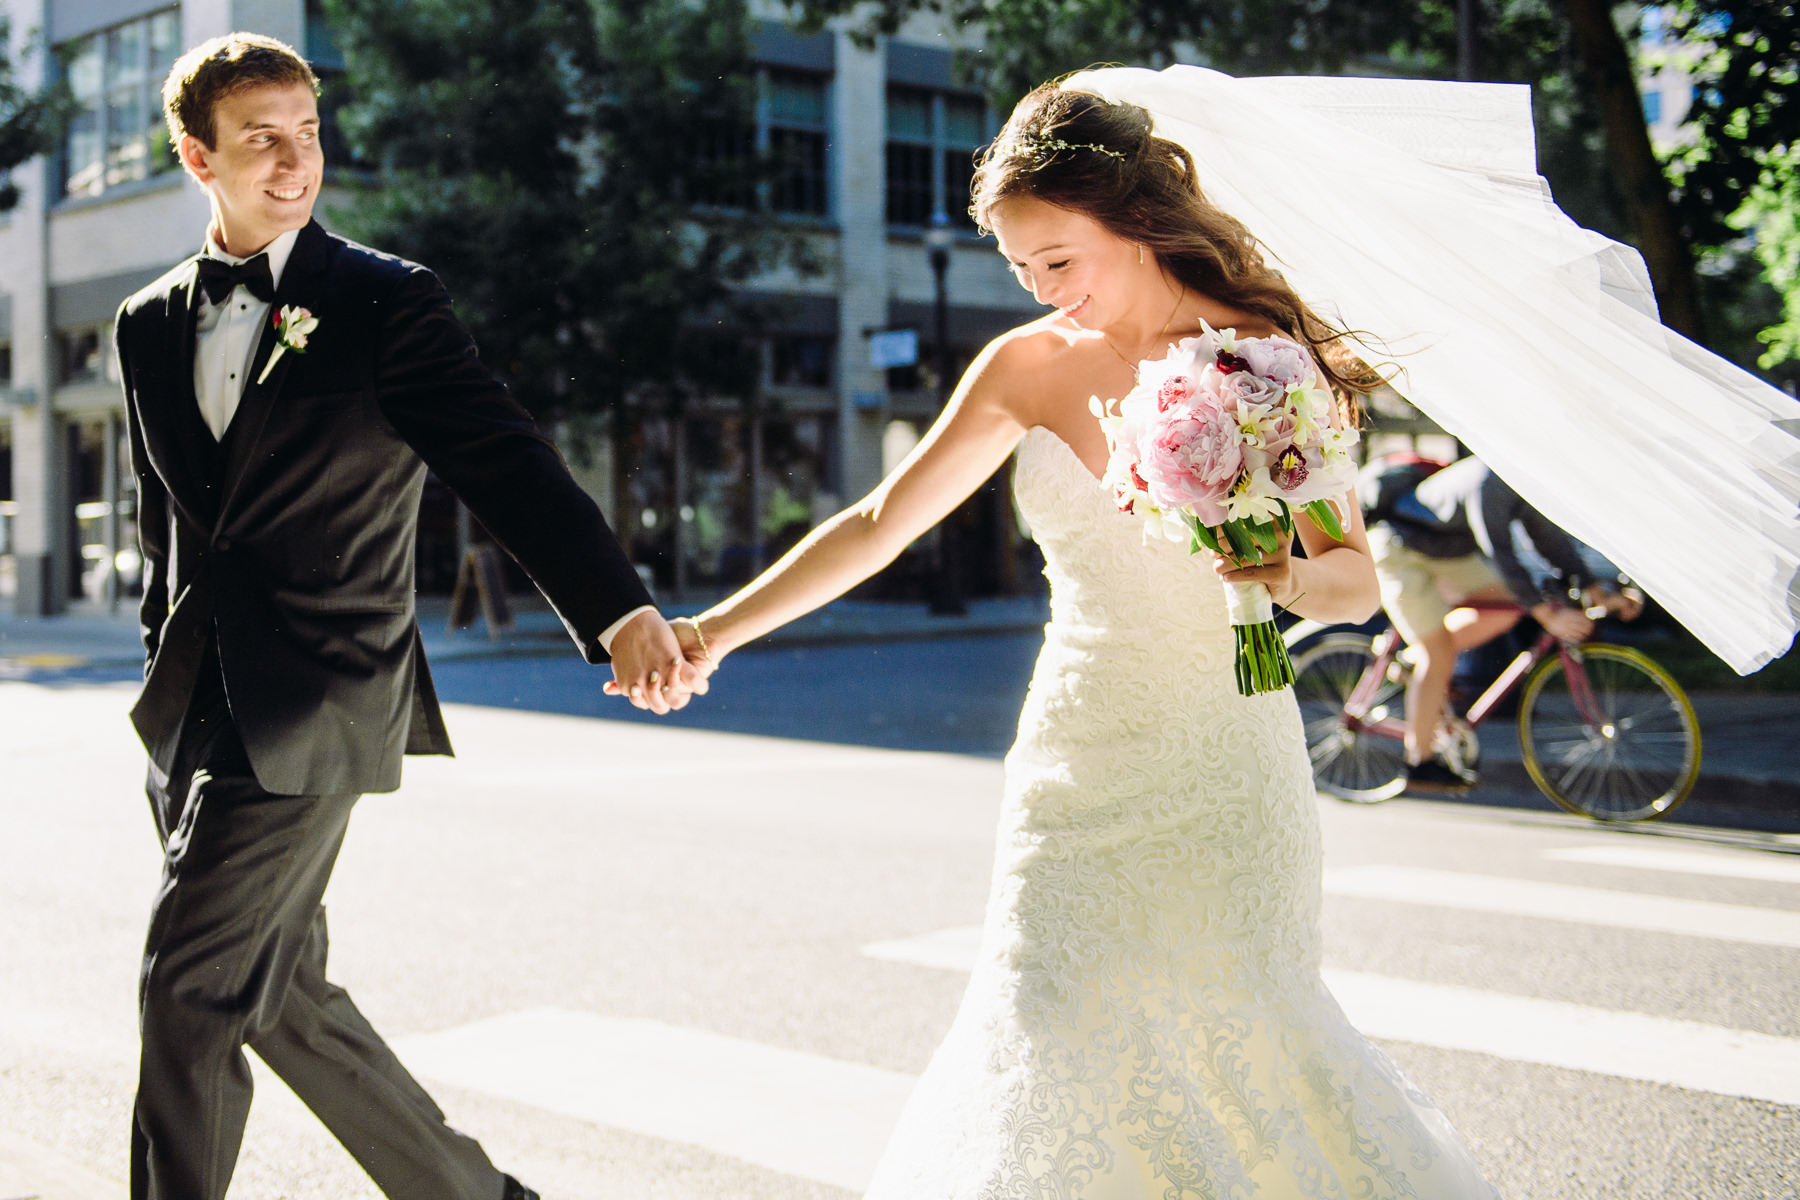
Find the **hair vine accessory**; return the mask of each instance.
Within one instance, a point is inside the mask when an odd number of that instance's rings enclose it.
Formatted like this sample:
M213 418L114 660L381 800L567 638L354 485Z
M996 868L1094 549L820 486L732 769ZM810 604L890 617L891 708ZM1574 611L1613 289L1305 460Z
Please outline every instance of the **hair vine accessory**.
M1070 143L1063 139L1038 135L1029 135L1022 139L1022 144L1046 160L1059 151L1091 150L1123 162L1127 155L1121 151L1093 143Z

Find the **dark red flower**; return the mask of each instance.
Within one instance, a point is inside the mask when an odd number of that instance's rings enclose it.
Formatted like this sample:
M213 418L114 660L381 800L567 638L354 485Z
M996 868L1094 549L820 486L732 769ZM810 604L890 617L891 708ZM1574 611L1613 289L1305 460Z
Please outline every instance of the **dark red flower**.
M1289 446L1277 458L1271 469L1271 480L1284 491L1291 491L1305 481L1309 473L1303 454L1293 446Z
M1232 352L1222 350L1218 352L1216 361L1221 372L1228 374L1239 372L1252 372L1252 367L1246 359Z

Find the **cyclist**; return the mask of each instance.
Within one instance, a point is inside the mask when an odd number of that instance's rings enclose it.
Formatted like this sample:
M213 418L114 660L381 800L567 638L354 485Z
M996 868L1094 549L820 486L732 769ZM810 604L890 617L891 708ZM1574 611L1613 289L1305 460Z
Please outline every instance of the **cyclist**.
M1437 750L1457 655L1508 632L1526 610L1550 633L1567 642L1583 642L1593 633L1593 621L1568 598L1582 590L1586 606L1604 605L1631 620L1642 605L1628 596L1610 595L1591 581L1573 539L1530 506L1478 459L1466 458L1447 466L1409 456L1370 465L1359 482L1369 539L1385 610L1417 659L1406 692L1408 791L1460 792L1477 782L1472 772L1452 765ZM1559 578L1542 586L1520 557L1513 530L1516 521ZM1518 605L1499 609L1463 607L1472 604Z

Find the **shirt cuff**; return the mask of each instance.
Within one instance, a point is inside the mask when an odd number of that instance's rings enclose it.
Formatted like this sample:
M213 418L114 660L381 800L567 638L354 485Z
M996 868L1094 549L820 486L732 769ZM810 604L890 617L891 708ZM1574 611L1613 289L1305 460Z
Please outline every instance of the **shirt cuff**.
M611 643L625 625L643 613L658 611L654 605L643 605L632 610L608 626L599 636L600 643L604 651L611 656Z

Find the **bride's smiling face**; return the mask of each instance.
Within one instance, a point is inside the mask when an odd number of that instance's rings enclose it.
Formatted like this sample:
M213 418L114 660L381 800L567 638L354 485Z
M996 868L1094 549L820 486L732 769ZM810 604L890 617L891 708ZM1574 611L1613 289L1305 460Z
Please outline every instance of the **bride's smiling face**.
M1018 282L1041 303L1058 308L1062 315L1082 328L1095 329L1113 323L1132 308L1141 266L1137 245L1114 234L1088 216L1029 197L1017 196L1001 201L987 214L991 229Z

